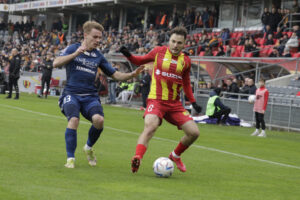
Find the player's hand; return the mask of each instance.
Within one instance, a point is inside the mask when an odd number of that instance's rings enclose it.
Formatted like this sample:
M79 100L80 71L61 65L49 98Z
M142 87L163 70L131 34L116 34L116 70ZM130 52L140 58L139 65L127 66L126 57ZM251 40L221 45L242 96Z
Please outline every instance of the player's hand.
M75 54L77 56L84 52L85 50L86 52L86 48L85 45L82 44L76 51Z
M194 103L192 103L193 108L195 109L197 113L201 113L202 109L201 105L200 107L195 101Z
M138 67L137 69L132 72L132 76L135 77L138 75L144 70L145 66L141 65L143 66Z
M130 57L131 55L131 54L128 49L124 46L121 46L119 50L125 57Z

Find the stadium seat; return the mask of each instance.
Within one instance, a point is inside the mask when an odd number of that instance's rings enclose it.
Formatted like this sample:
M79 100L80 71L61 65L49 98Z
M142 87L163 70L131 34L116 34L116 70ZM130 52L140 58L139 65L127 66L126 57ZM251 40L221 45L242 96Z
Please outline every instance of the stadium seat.
M214 57L215 56L218 54L218 51L214 51L212 52Z
M287 32L288 38L290 38L292 36L293 32Z
M240 52L241 55L243 51L244 53L245 46L244 45L240 45L236 47L236 51Z
M253 53L251 52L249 53L244 53L244 57L253 57Z
M292 53L292 57L300 57L300 52L296 52L298 53Z
M204 56L205 52L203 51L201 51L199 55L200 56Z

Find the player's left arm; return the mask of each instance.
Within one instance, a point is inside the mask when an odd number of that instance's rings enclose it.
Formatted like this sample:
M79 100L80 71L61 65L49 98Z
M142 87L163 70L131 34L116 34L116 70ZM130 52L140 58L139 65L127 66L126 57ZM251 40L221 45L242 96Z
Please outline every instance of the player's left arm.
M195 99L193 93L190 80L190 74L191 62L189 58L187 63L188 67L187 68L183 73L183 89L185 94L188 98L190 102L191 102L194 109L199 113L202 111L202 107L197 104Z
M263 110L265 113L267 106L269 96L269 94L268 90L267 90L264 95L264 103Z
M105 74L112 77L114 79L119 81L123 81L134 78L142 72L144 68L144 66L141 66L136 69L133 71L129 73L123 73L115 70L107 60L103 57L99 67L100 67Z

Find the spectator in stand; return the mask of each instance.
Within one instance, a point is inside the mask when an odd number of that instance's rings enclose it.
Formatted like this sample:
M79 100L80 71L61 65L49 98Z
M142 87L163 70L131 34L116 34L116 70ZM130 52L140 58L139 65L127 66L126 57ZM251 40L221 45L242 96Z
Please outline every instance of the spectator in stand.
M220 87L222 91L227 91L228 86L225 81L226 80L222 80L221 83Z
M277 12L276 8L274 7L273 6L272 11L270 15L269 21L268 25L269 24L271 28L271 31L274 32L276 31L276 28L278 24L280 21L279 21L280 19L279 14Z
M233 79L228 79L227 82L228 87L227 90L228 93L239 93L239 88L236 82L233 81ZM229 98L235 98L239 97L236 95L232 95L230 94L226 97Z
M275 39L279 39L283 37L283 35L282 31L280 27L277 27L277 31L274 37Z
M266 30L264 34L264 38L266 39L268 35L272 34L273 35L274 34L272 29L270 25L269 24L266 26Z
M261 17L261 21L264 27L264 32L266 32L266 26L270 24L267 23L269 23L270 13L268 9L269 8L264 8L264 11Z
M194 27L197 28L202 28L203 27L203 23L201 17L201 13L199 12L197 12L195 18L194 23Z
M223 30L222 28L221 36L220 36L222 40L222 45L228 45L230 37L229 29L225 28Z
M284 34L283 37L278 40L279 45L278 43L277 47L280 55L282 54L287 42L288 42L289 38L288 40L288 35L286 34Z
M216 47L220 44L219 43L217 36L215 34L211 37L213 38L209 41L208 46L211 47Z
M294 27L293 25L293 31L296 32L297 37L300 38L300 32L299 25L295 25Z
M219 46L218 49L218 54L217 52L216 56L224 56L225 54L223 46Z
M244 86L243 84L242 88L240 88L240 93L244 94L248 94L249 92L249 87L248 83L249 79L250 78L246 77L244 82Z
M280 57L280 54L277 48L275 47L274 47L270 55L268 56L271 57Z
M257 87L256 89L256 87L254 83L254 80L250 78L249 77L248 82L249 91L248 94L250 94L255 95Z
M204 56L213 56L212 52L211 47L207 46L206 45L205 50Z
M209 25L209 16L210 16L209 12L209 8L207 7L206 6L205 10L202 15L202 21L205 29L206 28L210 28Z
M264 45L274 45L273 35L271 34L269 34L266 41L265 41Z
M293 32L292 36L290 37L285 46L285 49L283 50L290 50L290 48L297 48L299 44L298 42L298 38L296 32Z

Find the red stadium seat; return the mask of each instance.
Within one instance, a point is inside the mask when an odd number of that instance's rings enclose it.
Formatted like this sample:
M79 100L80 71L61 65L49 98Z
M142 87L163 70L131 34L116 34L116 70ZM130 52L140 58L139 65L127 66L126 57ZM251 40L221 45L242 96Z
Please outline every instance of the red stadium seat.
M292 36L293 32L287 32L288 38L290 38Z
M199 55L200 56L204 56L205 52L206 51L201 51Z
M218 51L214 51L212 52L214 57L215 56L218 54Z
M244 57L253 57L253 53L251 52L247 53L244 53Z
M294 53L293 52L292 57L298 57L299 59L300 55L300 52L296 53Z
M243 51L244 53L245 46L243 45L239 45L241 46L237 46L236 49L239 53L240 51L240 55Z
M240 39L238 38L243 37L244 33L242 32L238 32L237 35L237 39Z

